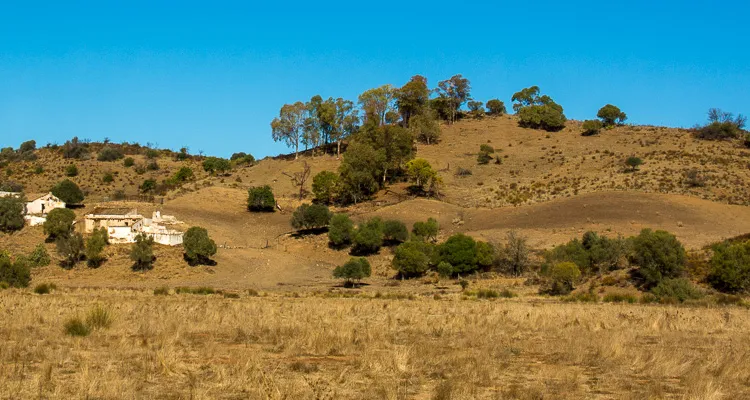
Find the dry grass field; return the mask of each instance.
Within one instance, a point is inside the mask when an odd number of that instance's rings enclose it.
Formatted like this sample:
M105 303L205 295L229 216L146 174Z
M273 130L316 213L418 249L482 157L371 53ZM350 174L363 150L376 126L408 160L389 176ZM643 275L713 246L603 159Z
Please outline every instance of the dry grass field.
M562 303L526 297L497 300L466 300L457 295L419 296L411 300L363 294L347 299L328 293L240 295L236 298L182 294L158 296L146 291L79 289L37 295L28 290L6 290L0 294L0 308L4 317L0 332L0 398L12 399L442 399L700 399L704 400L750 398L750 362L750 320L746 310L734 307L700 308L665 306ZM94 330L87 338L65 335L64 322L77 315L83 318L97 306L110 312L111 327Z

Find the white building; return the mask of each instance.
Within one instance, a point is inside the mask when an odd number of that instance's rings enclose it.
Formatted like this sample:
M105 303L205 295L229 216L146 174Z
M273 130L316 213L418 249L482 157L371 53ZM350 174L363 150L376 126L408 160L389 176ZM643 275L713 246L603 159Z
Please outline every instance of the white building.
M26 203L26 214L37 215L45 215L52 210L58 208L65 208L67 204L55 196L51 192L32 201Z
M124 208L97 208L92 213L85 216L85 232L90 233L99 228L106 228L111 243L134 243L136 235L143 233L153 238L156 243L172 246L180 245L183 241L183 233L168 226L180 223L172 216L162 216L157 210L150 219L145 218L134 209Z
M19 197L23 194L22 193L16 192L10 192L0 191L0 197Z

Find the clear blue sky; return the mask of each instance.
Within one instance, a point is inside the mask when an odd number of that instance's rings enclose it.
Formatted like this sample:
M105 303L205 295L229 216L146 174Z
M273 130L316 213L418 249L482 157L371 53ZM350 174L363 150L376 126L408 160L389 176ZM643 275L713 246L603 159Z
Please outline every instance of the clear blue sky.
M598 108L607 103L619 105L634 123L688 127L703 121L709 107L750 114L750 36L746 28L750 7L747 1L634 0L625 2L540 0L504 2L273 2L269 5L254 5L249 2L66 1L4 2L0 7L0 146L16 146L26 139L61 143L74 136L96 140L152 142L168 149L188 145L191 150L225 157L239 150L261 157L288 151L283 145L271 141L270 123L283 103L305 101L315 94L353 99L364 90L387 83L400 86L416 73L428 77L430 87L458 72L471 80L473 98L484 101L497 96L509 105L512 92L536 84L565 108L567 117L577 119L593 118Z

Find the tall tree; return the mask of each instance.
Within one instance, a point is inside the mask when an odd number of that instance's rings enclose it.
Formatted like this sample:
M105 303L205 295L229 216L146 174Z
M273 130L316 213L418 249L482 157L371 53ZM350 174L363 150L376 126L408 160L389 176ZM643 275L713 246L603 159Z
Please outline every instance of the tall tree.
M428 104L430 92L427 85L427 79L419 75L414 75L404 86L397 90L396 97L396 104L404 126L408 127L412 117L423 113Z
M449 106L451 119L452 124L456 121L456 116L460 108L466 101L470 99L470 91L471 89L469 79L463 78L461 74L457 74L447 80L439 82L437 91L440 97L445 98Z
M359 124L359 118L358 111L354 106L354 102L340 98L335 99L335 111L334 128L331 132L331 140L335 140L337 143L337 158L340 158L341 142L342 140L357 131Z
M282 141L286 143L288 147L294 147L295 151L295 159L298 159L299 146L304 130L306 106L301 101L293 104L287 104L282 107L280 111L279 117L275 118L271 123L273 137L274 141Z
M376 88L367 90L360 95L358 100L365 114L366 120L375 119L378 126L384 126L386 123L395 122L390 120L395 112L395 99L397 90L390 83Z

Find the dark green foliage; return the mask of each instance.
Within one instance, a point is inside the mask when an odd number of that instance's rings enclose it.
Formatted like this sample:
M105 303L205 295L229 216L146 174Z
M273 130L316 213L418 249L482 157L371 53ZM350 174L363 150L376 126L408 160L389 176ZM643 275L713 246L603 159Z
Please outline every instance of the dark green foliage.
M129 158L125 158L123 162L124 167L128 168L133 166L135 164L135 160L131 157L127 157Z
M46 248L43 244L39 243L41 244L37 245L28 258L30 263L32 267L38 267L47 266L52 262Z
M291 221L292 227L299 230L302 229L309 229L320 228L328 226L332 215L327 206L319 204L301 204L294 212Z
M157 185L157 182L153 179L146 179L139 188L142 193L150 193L154 191Z
M82 203L84 199L84 195L80 188L73 182L67 179L62 181L55 186L51 189L51 193L67 204L78 204Z
M551 104L527 106L518 111L519 123L521 127L536 129L540 129L551 132L558 131L564 128L567 120L563 112L562 107L557 104L553 103Z
M62 259L60 264L64 268L72 268L83 258L85 249L83 236L79 233L75 232L64 236L58 236L55 242L58 253Z
M427 85L427 79L419 75L415 75L404 86L397 90L396 95L396 105L403 121L407 126L411 126L414 117L424 114L428 108L430 91Z
M334 269L333 274L333 278L345 279L348 285L352 285L354 282L371 276L371 266L367 259L363 257L356 258L352 258L344 264Z
M36 148L36 143L33 139L28 141L24 142L20 145L18 152L21 153L33 152Z
M466 235L460 233L453 235L444 243L438 246L440 260L447 262L453 266L453 272L456 274L464 274L473 272L478 269L477 260L477 244L474 239Z
M564 262L571 262L577 265L584 275L590 275L596 273L603 273L617 268L627 255L626 244L624 240L620 237L613 239L598 235L594 232L589 231L584 233L582 241L575 239L565 244L557 246L546 254L546 259L549 264Z
M480 145L480 150L477 157L477 162L480 164L488 164L493 159L492 154L495 154L495 150L492 146L485 144Z
M585 120L582 125L583 132L582 133L583 136L590 136L595 135L600 133L600 131L603 127L602 122L598 120Z
M31 279L31 275L29 265L25 259L18 257L13 262L8 255L0 252L0 283L3 283L8 286L21 288L22 287L27 287Z
M211 174L217 173L222 174L231 169L231 165L230 161L222 158L214 157L208 157L202 162L203 169Z
M484 242L476 242L477 263L477 267L482 269L486 269L490 267L493 263L495 258L495 251L493 247L488 243Z
M88 267L97 268L107 259L101 254L108 243L108 234L106 228L102 227L94 230L86 242L85 254Z
M604 127L610 127L615 125L619 125L623 124L627 117L625 113L621 111L618 107L610 104L607 104L598 111L597 117L600 118Z
M266 185L265 186L251 187L248 191L248 210L255 212L274 212L276 203L270 186Z
M91 328L86 325L79 317L75 317L69 319L65 322L64 327L66 333L71 336L82 337L88 336L91 332Z
M386 220L383 225L384 240L388 242L393 244L402 243L408 240L409 234L408 230L406 226L403 222L396 220Z
M740 138L743 134L747 118L740 114L735 118L732 113L724 112L719 109L713 108L708 111L709 123L696 129L694 134L697 138L707 140L723 140Z
M153 248L154 241L151 237L141 233L135 237L135 243L131 246L130 259L134 262L133 269L141 271L151 269L154 261Z
M574 288L575 283L581 278L581 272L576 264L569 262L564 262L553 265L548 272L549 278L548 285L542 288L543 292L554 295L565 295L570 293Z
M411 277L420 276L427 272L433 262L436 258L436 249L434 245L430 243L417 241L410 241L400 244L394 251L394 257L392 261L392 266L402 277ZM451 273L453 272L451 267Z
M495 153L495 149L491 146L487 144L484 144L480 145L480 152L488 153L489 154L493 154Z
M439 98L444 99L451 122L455 122L458 117L460 108L465 102L471 98L470 91L471 89L469 80L465 78L460 74L457 74L447 80L439 82L437 91Z
M71 164L67 166L65 170L65 175L69 177L73 177L77 176L79 172L78 171L77 167L75 164Z
M73 223L76 217L74 212L66 208L56 208L49 213L43 225L43 229L45 234L54 239L54 238L67 237L73 230Z
M662 280L680 277L684 271L686 260L686 253L684 248L674 235L662 230L653 231L649 229L643 229L639 235L631 239L632 243L632 252L630 262L638 267L634 275L640 280L645 288L649 289L659 284Z
M160 167L157 162L156 160L153 160L148 163L147 162L146 169L149 171L156 171L160 169Z
M426 222L416 222L413 226L412 233L417 240L430 241L434 242L437 241L437 237L439 230L439 225L437 221L433 218L429 218Z
M107 146L100 151L97 157L97 161L107 162L116 161L125 157L121 149Z
M192 169L188 167L181 167L173 176L171 179L172 183L177 184L183 183L193 179L194 178L194 174Z
M702 298L703 294L690 280L683 278L675 278L661 280L658 285L651 289L651 293L661 302L683 302L687 300L693 300Z
M114 175L110 172L106 173L105 173L102 179L103 182L106 183L112 183L114 180Z
M449 277L453 275L453 266L448 263L444 261L441 261L437 266L437 271L441 277Z
M384 237L383 228L384 230L384 225L381 219L376 217L369 220L366 223L360 224L354 233L353 240L353 246L352 253L363 255L377 253L382 246Z
M188 152L188 148L184 147L179 150L179 152L175 155L175 159L178 161L184 161L190 159L191 157Z
M343 201L350 201L356 203L367 198L376 192L379 188L379 178L382 170L381 167L383 156L376 151L370 144L356 142L350 144L343 156L343 160L339 167L341 192L340 193Z
M484 103L480 101L470 100L472 101L468 101L467 106L469 109L469 114L474 118L481 118L484 116L485 112L484 107Z
M412 117L409 122L409 128L412 132L415 138L421 142L429 145L430 144L437 143L440 137L441 133L440 125L437 120L434 112L427 108L424 113Z
M337 193L339 182L339 176L331 171L322 171L314 176L312 186L312 190L315 200L324 204L329 204L333 203Z
M350 218L345 214L336 214L331 217L328 235L330 244L335 247L342 247L351 243L354 235L354 225Z
M144 154L147 159L155 159L159 157L159 151L155 149L146 149Z
M63 157L67 159L81 159L85 158L88 154L87 146L85 143L81 143L77 137L75 137L65 143L62 147Z
M630 167L631 171L633 171L637 170L639 166L643 164L643 160L638 157L632 156L627 158L625 162L626 166Z
M0 232L8 233L17 231L22 229L25 223L24 216L25 205L22 197L9 196L5 197L0 197Z
M214 241L209 237L208 232L205 228L195 226L188 229L183 238L183 245L185 253L185 258L190 265L210 264L210 257L216 254L217 250L217 247Z
M494 116L500 116L506 114L507 112L505 105L501 100L497 99L492 99L487 101L486 105L488 114Z
M4 182L0 182L0 191L11 192L17 193L22 192L24 188L23 185L13 181L6 181Z
M750 241L742 243L721 243L713 248L713 255L710 263L711 269L707 279L711 286L720 291L727 293L747 293L750 289Z
M36 166L34 170L34 173L38 175L40 175L44 173L44 168L41 166Z
M34 287L34 293L42 295L52 293L50 292L57 289L57 288L55 284L41 283L43 284L39 284Z
M743 142L745 147L750 148L750 133L746 133L744 136L744 140Z
M234 162L238 164L254 164L255 160L253 156L244 152L236 152L238 153L233 153L230 158L230 161Z

